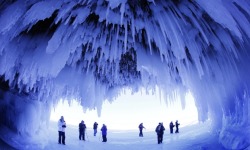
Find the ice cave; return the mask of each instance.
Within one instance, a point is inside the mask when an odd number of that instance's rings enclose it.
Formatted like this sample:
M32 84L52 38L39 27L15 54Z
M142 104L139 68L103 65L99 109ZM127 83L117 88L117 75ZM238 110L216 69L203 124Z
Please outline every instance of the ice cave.
M198 119L201 123L211 118L213 131L217 133L217 141L226 149L250 149L250 29L250 0L244 0L110 0L62 0L58 1L40 0L0 0L0 121L0 140L16 149L26 149L20 147L24 141L32 143L32 139L39 138L47 129L51 111L58 103L59 99L63 98L69 101L76 99L82 107L89 110L96 109L101 117L103 100L115 101L125 88L130 89L133 94L145 88L147 92L155 93L157 87L166 102L176 101L176 96L180 96L181 106L185 109L186 103L183 97L189 92L193 95L198 114ZM21 137L13 141L9 137Z

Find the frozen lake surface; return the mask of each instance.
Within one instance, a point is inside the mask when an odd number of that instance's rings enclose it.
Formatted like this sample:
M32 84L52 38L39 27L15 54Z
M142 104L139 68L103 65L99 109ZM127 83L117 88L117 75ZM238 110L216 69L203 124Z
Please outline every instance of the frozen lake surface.
M99 130L97 136L93 136L93 130L88 128L87 132L86 141L80 141L78 138L78 126L68 126L66 130L66 145L61 145L57 143L58 138L57 131L57 127L55 122L51 122L49 130L50 130L49 143L43 148L47 150L58 149L68 149L75 150L79 149L90 150L151 150L168 149L183 150L190 149L194 150L219 149L225 149L218 143L218 139L217 135L211 133L209 123L204 123L188 126L180 128L180 134L169 134L168 125L165 125L166 130L165 131L163 142L162 144L157 144L157 138L156 134L153 130L144 130L144 137L139 137L138 134L139 134L137 130L128 130L130 131L122 130L123 131L108 130L108 142L106 143L101 142L101 136Z

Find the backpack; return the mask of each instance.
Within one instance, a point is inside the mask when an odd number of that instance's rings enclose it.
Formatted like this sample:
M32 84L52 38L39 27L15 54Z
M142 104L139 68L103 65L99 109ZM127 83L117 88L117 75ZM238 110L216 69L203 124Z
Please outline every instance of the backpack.
M157 126L155 131L158 133L160 132L161 128L161 126L159 125Z

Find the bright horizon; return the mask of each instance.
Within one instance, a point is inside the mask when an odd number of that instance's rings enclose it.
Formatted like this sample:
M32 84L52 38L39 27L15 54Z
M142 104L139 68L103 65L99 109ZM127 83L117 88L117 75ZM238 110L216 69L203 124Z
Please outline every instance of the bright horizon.
M60 116L64 116L67 124L76 125L77 127L81 120L85 120L84 121L88 129L92 129L94 121L99 123L98 129L105 123L109 129L118 130L138 130L138 124L143 123L146 129L151 130L155 129L159 122L163 122L166 129L167 129L170 122L171 121L175 122L177 119L181 125L180 128L189 125L193 124L198 123L198 116L193 97L192 97L191 93L188 93L185 98L186 98L186 109L182 110L180 101L177 100L176 102L172 103L167 106L164 100L160 100L160 98L156 95L147 95L144 93L136 93L132 95L130 94L125 94L118 97L115 101L111 103L107 101L104 102L102 108L101 116L99 118L96 110L88 110L84 113L82 106L78 105L79 102L73 101L70 107L66 100L64 103L61 99L55 110L56 111L52 110L50 120L53 121L59 121Z

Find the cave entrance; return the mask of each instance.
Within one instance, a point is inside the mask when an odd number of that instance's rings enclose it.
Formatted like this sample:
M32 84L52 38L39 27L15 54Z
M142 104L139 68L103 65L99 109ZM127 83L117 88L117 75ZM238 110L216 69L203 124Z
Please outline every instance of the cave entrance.
M79 102L74 101L69 105L67 101L60 101L56 108L52 110L50 120L53 121L58 121L61 115L63 115L68 124L75 125L77 126L83 119L88 128L92 128L94 122L98 122L101 126L104 122L110 129L121 130L138 130L138 125L142 122L147 129L154 130L159 122L163 122L167 129L170 122L171 121L175 122L177 120L181 123L181 127L198 123L198 113L195 104L194 99L191 93L187 93L185 97L186 101L186 105L185 109L182 109L180 100L177 100L166 105L165 101L156 94L146 94L142 92L132 94L124 94L119 97L114 101L110 103L107 99L103 103L102 109L100 118L98 117L97 110L87 110L84 112L82 107L77 103ZM130 93L129 91L124 93Z

